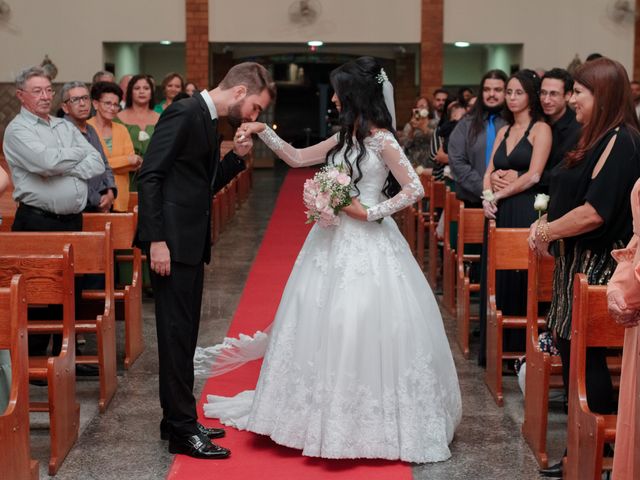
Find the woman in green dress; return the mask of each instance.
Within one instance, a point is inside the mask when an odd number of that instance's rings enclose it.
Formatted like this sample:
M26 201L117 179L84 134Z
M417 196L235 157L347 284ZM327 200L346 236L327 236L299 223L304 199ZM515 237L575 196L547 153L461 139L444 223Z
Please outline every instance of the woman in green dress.
M125 109L119 113L117 120L125 126L129 132L134 148L136 154L144 157L156 124L160 115L153 110L154 101L153 84L149 76L142 74L138 74L133 77L129 83L125 98ZM135 172L133 172L130 179L130 191L137 191L136 178Z
M144 157L160 115L153 110L154 102L154 88L151 78L144 74L138 74L131 79L128 85L125 100L125 108L118 116L117 121L121 122L127 129L131 138L136 154ZM121 265L118 270L118 280L123 284L129 283L131 279L131 272L129 268ZM137 171L130 173L130 192L137 192ZM148 267L146 263L143 268L143 285L146 292L150 291L146 288L150 284Z

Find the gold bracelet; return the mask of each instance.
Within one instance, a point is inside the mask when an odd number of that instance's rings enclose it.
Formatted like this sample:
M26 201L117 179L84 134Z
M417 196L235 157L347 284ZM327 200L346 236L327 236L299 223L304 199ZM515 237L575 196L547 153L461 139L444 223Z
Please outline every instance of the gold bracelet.
M549 227L547 222L539 222L536 228L536 235L541 238L544 243L549 243L550 239L549 234Z

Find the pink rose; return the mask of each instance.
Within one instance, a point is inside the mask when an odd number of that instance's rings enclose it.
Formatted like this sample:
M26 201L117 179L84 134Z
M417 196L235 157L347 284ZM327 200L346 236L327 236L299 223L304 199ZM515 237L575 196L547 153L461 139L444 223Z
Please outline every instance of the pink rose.
M338 183L343 186L346 186L350 184L351 180L350 176L344 173L340 173L336 178L337 183Z
M328 177L332 179L336 179L340 174L340 173L337 169L333 168L328 171Z
M318 194L315 200L315 205L318 210L322 210L328 206L330 202L330 194L326 192L323 192Z

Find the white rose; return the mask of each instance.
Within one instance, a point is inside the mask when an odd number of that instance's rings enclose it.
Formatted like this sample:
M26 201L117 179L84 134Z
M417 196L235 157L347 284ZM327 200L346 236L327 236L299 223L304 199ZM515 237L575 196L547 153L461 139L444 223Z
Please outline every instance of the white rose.
M425 169L422 165L418 165L415 169L415 170L418 175L422 175L424 173Z
M550 196L542 193L535 195L534 204L534 209L537 211L546 211L548 207L548 203L550 199Z
M143 142L149 140L150 138L146 131L142 130L139 132L138 139L139 141Z

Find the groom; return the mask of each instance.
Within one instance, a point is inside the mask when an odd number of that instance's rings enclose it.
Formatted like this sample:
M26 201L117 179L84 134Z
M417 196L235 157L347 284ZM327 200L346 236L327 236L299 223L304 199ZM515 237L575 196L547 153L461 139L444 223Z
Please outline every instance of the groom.
M202 296L204 264L210 261L211 200L216 175L224 175L220 167L217 128L218 117L227 117L233 127L247 121L254 121L275 97L275 87L270 75L264 67L256 63L247 62L234 66L215 89L194 94L191 98L172 103L161 116L154 132L138 177L139 203L139 218L135 243L146 251L150 261L152 286L154 291L159 361L159 391L163 417L160 425L161 437L169 440L169 452L185 454L197 458L216 459L229 457L230 451L211 443L210 438L224 437L224 430L204 427L197 422L196 403L193 393L194 378L193 359L197 341ZM234 139L234 148L228 155L239 157L246 155L253 146L250 138Z

